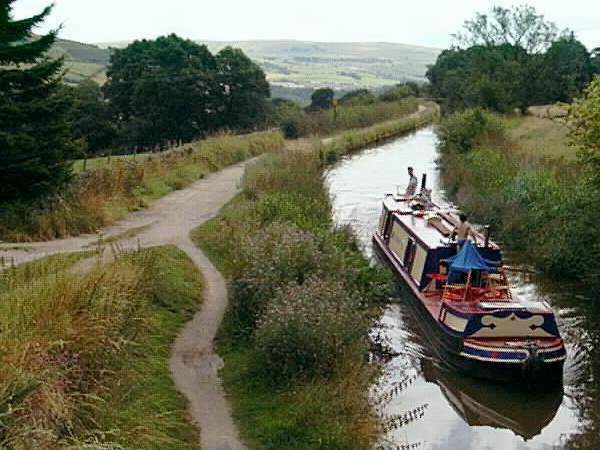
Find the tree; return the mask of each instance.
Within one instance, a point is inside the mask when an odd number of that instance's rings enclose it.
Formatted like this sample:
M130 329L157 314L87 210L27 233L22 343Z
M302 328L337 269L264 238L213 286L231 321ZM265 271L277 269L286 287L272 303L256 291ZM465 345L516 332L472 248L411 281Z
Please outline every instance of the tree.
M311 104L308 109L314 111L326 109L330 109L332 107L335 94L331 88L320 88L315 90L311 96Z
M600 74L600 47L598 47L593 49L590 53L591 59L590 63L591 67L592 75Z
M217 79L222 92L223 100L222 124L227 127L237 129L251 129L263 123L266 118L267 99L270 95L269 85L262 69L245 55L242 50L226 47L216 55L217 73Z
M84 139L86 144L86 151L91 154L96 154L111 147L115 143L116 135L116 129L110 118L108 105L103 96L100 86L95 82L91 80L85 80L71 90L71 94L74 100L74 107L72 117L72 124L74 137Z
M395 86L384 91L380 96L380 100L387 102L398 101L408 97L414 96L418 95L418 88L419 87L415 88L416 84L410 84L407 83L403 84L399 84Z
M367 89L358 89L349 92L340 98L339 103L342 105L350 106L351 105L363 105L375 103L377 99L373 93Z
M179 140L188 141L218 127L219 120L221 92L217 80L217 62L206 46L196 44L172 34L152 40L135 41L127 47L113 52L107 72L108 80L104 88L105 95L110 103L112 114L123 136L131 137L130 145L154 146L158 144L163 145L170 140Z
M579 155L583 163L588 167L592 179L600 188L600 75L596 75L592 81L585 90L583 98L576 99L571 107L569 116L570 120L571 128L569 135L572 144L580 149Z
M541 65L536 72L539 79L538 90L542 97L539 103L566 102L571 102L574 97L578 96L589 82L592 75L592 68L590 56L585 46L572 35L563 37L554 42L540 60Z
M495 6L489 14L476 13L475 19L465 21L463 27L464 31L452 35L460 45L466 47L482 45L483 46L495 46L507 44L524 48L529 53L545 51L560 34L555 23L545 20L543 15L537 13L534 7L526 5L520 5L507 8ZM567 29L561 33L566 34Z
M0 178L2 185L0 192L0 202L19 201L31 201L55 192L69 180L71 175L71 162L75 149L71 139L67 118L71 106L68 96L61 95L60 89L63 61L58 59L53 60L45 56L55 40L56 30L38 38L33 36L32 29L43 21L51 11L51 7L46 7L40 14L21 20L13 20L11 7L15 0L2 0L0 4Z
M465 49L455 48L443 51L438 57L435 64L429 68L426 75L431 84L430 89L434 96L444 98L447 106L453 110L480 106L500 112L509 112L516 108L524 109L531 103L531 92L530 57L523 48L507 44L497 46L475 46Z

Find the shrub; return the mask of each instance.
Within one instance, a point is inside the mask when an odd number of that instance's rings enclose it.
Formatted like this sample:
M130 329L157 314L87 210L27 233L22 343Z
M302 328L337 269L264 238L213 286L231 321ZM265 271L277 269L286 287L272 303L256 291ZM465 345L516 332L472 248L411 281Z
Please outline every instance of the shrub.
M494 139L498 140L504 137L504 127L501 122L496 116L489 112L480 108L473 108L448 116L441 124L438 130L438 135L440 143L440 148L444 151L454 151L462 153L468 152L477 145Z
M313 276L300 285L295 281L278 290L272 301L268 304L255 332L256 349L270 375L275 378L288 379L295 376L330 375L342 359L352 354L360 356L368 351L368 331L371 325L367 315L362 309L360 299L346 288L343 282L326 280Z
M401 100L409 97L418 95L418 86L413 83L407 83L405 84L399 84L395 86L384 91L379 97L381 101L388 102L400 101Z
M253 330L257 320L277 289L293 281L300 284L312 274L322 274L335 270L331 256L326 254L315 236L293 225L274 223L245 238L241 244L240 256L245 262L242 272L232 283L232 317L237 335L248 336Z

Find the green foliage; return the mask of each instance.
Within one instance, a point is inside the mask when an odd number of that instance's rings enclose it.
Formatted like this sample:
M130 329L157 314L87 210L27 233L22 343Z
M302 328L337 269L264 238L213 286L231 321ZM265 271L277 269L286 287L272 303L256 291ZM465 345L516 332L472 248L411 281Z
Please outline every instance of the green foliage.
M349 358L359 360L368 350L368 333L372 324L368 317L364 313L361 299L343 283L335 280L332 281L313 275L302 283L292 282L278 290L264 311L256 329L254 337L258 356L263 362L269 378L286 380L296 377L313 377L317 375L331 375L340 361Z
M272 299L277 289L293 281L301 283L312 274L324 274L335 269L337 262L323 248L323 244L310 233L291 226L276 223L259 230L242 241L239 258L245 261L242 271L232 280L232 316L235 333L242 337L247 337L254 331L257 321L262 315L266 306Z
M269 106L268 120L267 121L269 125L280 126L286 138L293 139L300 137L300 131L297 126L302 120L304 112L301 106L294 101L281 98L274 98L271 102Z
M308 109L314 111L330 109L333 105L334 98L335 94L331 88L319 88L314 91L311 97L311 104Z
M173 140L186 142L222 127L245 130L254 128L264 122L266 99L269 95L269 88L263 71L239 50L227 47L213 57L206 46L182 39L174 34L154 40L135 41L127 47L113 52L107 74L108 80L104 90L124 140L123 145L148 147L165 144Z
M462 112L452 114L443 120L438 130L439 142L440 148L444 151L455 151L461 153L466 153L475 146L495 138L502 138L504 131L503 127L499 119L492 114L479 108L469 109Z
M0 203L15 201L31 201L58 190L69 181L71 174L71 162L76 148L69 135L68 115L71 105L68 97L61 94L60 86L63 61L49 59L44 56L55 40L56 32L51 32L38 38L33 38L32 30L43 22L52 8L46 8L38 15L20 20L12 20L12 1L5 1L0 4L0 119L0 178L2 182L0 193Z
M74 107L72 113L72 131L75 138L85 139L86 154L94 155L107 150L113 145L117 136L117 131L110 118L108 105L104 99L101 88L96 82L89 80L85 80L72 89L72 94L74 98Z
M291 138L314 135L325 135L348 129L366 127L382 121L397 119L417 110L418 103L416 99L409 98L396 102L384 102L380 101L369 104L357 104L353 103L337 106L335 112L331 110L310 111L304 114L291 116L281 125L287 137Z
M530 53L541 51L548 48L560 35L557 26L552 22L545 20L544 16L537 13L534 7L527 5L520 5L506 8L495 6L489 14L476 13L475 19L465 21L463 27L464 31L455 34L454 38L464 46L501 46L507 44L524 48ZM565 29L562 34L566 33Z
M591 58L586 47L572 35L563 37L552 43L548 50L542 57L539 65L538 82L536 87L540 97L538 103L569 102L582 93L585 86L589 83L592 73Z
M524 108L530 104L529 97L530 93L527 88L531 78L528 54L520 47L505 44L500 46L476 46L465 49L455 48L443 51L438 58L435 65L428 70L427 76L431 84L432 93L436 96L443 97L447 106L452 110L478 106L502 112L510 112L516 108Z
M370 104L375 103L377 99L373 93L367 89L359 89L348 92L339 99L339 105L359 105Z
M570 110L570 119L571 127L570 137L572 144L580 148L580 156L583 162L589 170L589 174L597 186L600 186L600 75L597 75L593 80L585 91L583 98L575 100Z
M266 118L266 101L270 94L269 85L262 69L245 55L241 50L230 47L226 47L216 55L217 73L218 84L223 91L223 99L219 108L224 108L221 119L224 126L234 129L251 130L263 124Z
M478 14L474 20L465 22L465 32L455 36L465 47L453 47L442 52L434 65L429 68L426 75L431 84L431 92L434 96L444 98L446 106L451 110L473 107L482 107L500 112L511 112L517 108L524 112L531 104L545 104L557 101L571 101L589 80L593 69L588 51L572 34L558 33L556 26L548 22L531 7L523 5L509 9L494 7L491 15Z
M381 94L379 98L381 101L388 102L399 101L405 98L413 96L417 96L419 92L418 87L415 83L406 83L402 84L399 84L394 87L390 88L386 90Z
M460 153L454 149L444 152L441 159L441 174L448 191L475 221L492 224L493 231L508 247L518 249L530 257L533 263L553 276L580 280L597 293L600 289L598 281L600 262L600 229L597 224L600 220L600 190L585 178L579 177L580 171L576 163L558 159L547 159L521 150L518 142L500 139L478 143L467 153Z
M124 134L131 136L131 144L146 146L162 144L169 140L189 140L216 127L218 120L216 113L219 103L220 88L216 79L216 60L205 46L200 46L188 40L184 40L174 35L150 40L136 41L123 49L117 49L112 53L110 65L107 72L108 81L103 88L119 127L124 128Z

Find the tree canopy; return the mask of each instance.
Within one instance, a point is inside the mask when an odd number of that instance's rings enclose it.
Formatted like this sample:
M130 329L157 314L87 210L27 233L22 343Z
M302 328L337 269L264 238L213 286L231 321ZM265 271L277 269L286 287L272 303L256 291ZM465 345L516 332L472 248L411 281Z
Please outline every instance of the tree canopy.
M594 72L594 61L584 45L576 39L573 33L559 33L555 25L547 21L530 6L519 6L509 9L495 7L490 15L477 14L475 19L465 22L464 31L455 35L462 44L469 46L455 47L443 51L426 75L430 82L430 90L434 96L444 98L446 106L452 110L479 106L502 112L508 112L518 108L524 111L530 104L544 104L558 101L569 102L580 94Z
M600 187L600 75L596 75L595 77L586 89L582 98L576 99L570 109L570 123L572 127L570 133L571 143L580 149L580 155L583 161L590 170L591 175L596 184Z
M110 118L108 105L104 98L101 88L97 83L91 80L85 80L78 85L70 90L69 94L73 97L74 105L72 116L72 130L75 138L83 139L85 143L85 149L86 154L95 154L105 151L114 145L116 140L117 135L115 127Z
M43 21L51 11L51 7L46 8L40 13L27 19L13 20L12 7L14 0L0 1L0 178L2 182L0 201L30 201L54 192L69 180L71 174L70 161L76 148L70 138L70 130L67 118L71 105L68 97L60 94L63 59L52 60L45 56L57 36L55 31L40 37L33 37L32 29Z
M311 104L308 109L315 111L317 110L328 109L332 107L335 94L331 88L319 88L314 91L311 97Z
M367 89L357 89L347 93L340 98L339 103L346 106L353 105L358 105L371 104L376 102L377 100L376 96L370 91Z
M508 45L521 47L530 53L545 51L560 35L558 28L554 23L546 20L543 15L537 13L534 7L527 5L519 5L508 8L495 6L489 14L476 13L473 19L465 21L463 25L463 30L453 35L457 42L464 47L477 46L493 46Z
M187 141L222 127L237 129L250 129L264 120L265 101L269 95L269 87L263 71L239 50L228 47L215 56L204 46L171 34L152 40L136 41L125 48L113 52L107 73L108 79L104 92L122 135L131 137L130 145L152 146L174 140Z
M270 88L263 70L242 52L242 50L226 47L216 55L217 73L217 78L222 95L222 124L229 128L240 129L251 129L265 121L267 103L267 99L270 95Z

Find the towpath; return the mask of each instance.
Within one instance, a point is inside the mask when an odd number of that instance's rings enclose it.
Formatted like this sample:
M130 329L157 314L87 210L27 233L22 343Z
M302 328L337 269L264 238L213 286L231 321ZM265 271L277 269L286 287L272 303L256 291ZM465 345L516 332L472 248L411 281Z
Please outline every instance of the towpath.
M124 220L103 230L103 239L115 238L128 230L139 229L139 234L119 241L119 246L125 248L146 247L169 244L176 245L188 255L202 273L205 280L204 300L200 311L183 328L173 344L169 364L176 387L188 399L190 415L200 429L200 449L205 450L242 450L246 448L239 437L218 374L222 361L213 349L213 341L223 316L227 303L227 293L224 279L203 253L191 242L190 233L193 229L216 215L221 207L236 194L246 165L255 160L249 160L212 174L182 190L176 191L154 202L150 207L131 214ZM85 235L77 237L29 244L17 247L13 244L0 244L0 257L10 264L20 264L54 254L90 249L98 239L98 235Z

